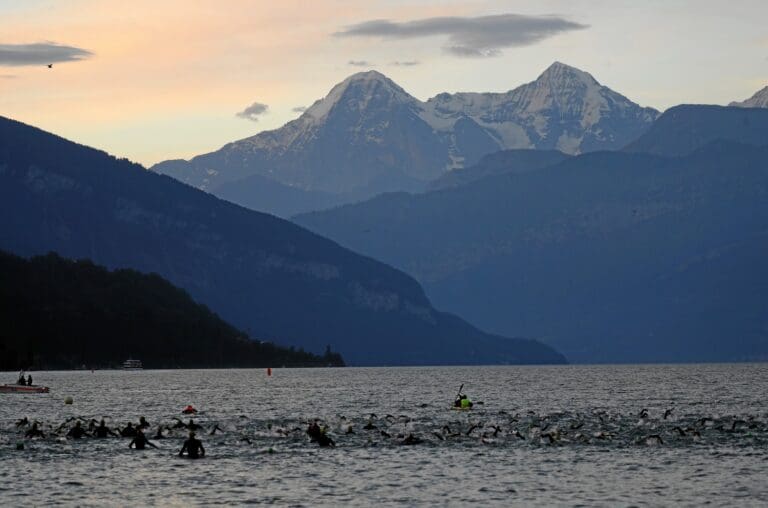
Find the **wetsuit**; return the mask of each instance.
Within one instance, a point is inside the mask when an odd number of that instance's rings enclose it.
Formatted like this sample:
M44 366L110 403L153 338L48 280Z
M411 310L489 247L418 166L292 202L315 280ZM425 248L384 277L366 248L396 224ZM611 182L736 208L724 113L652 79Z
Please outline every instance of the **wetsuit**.
M67 437L70 437L74 439L79 439L85 435L86 431L80 426L79 422L67 433Z
M43 432L37 427L37 423L34 423L32 427L25 433L25 437L30 438L39 437L43 438L45 437Z
M134 437L138 434L137 433L136 429L133 427L131 423L128 423L128 424L125 428L120 431L120 435L123 437Z
M145 437L143 433L139 432L129 445L129 448L134 447L134 445L136 450L141 450L145 449L146 444L147 445L157 448L157 446L152 443Z
M94 429L93 433L95 438L106 438L110 434L118 438L118 435L109 428L102 422L99 426Z
M32 386L33 384L32 378L30 374L27 378L27 384L28 386Z
M195 459L205 456L205 451L201 441L193 437L191 437L185 441L182 448L179 453L179 456L183 456L183 455L186 450L188 458Z
M321 447L335 447L335 442L323 432L317 424L318 423L313 423L308 426L307 433L312 441L317 443Z

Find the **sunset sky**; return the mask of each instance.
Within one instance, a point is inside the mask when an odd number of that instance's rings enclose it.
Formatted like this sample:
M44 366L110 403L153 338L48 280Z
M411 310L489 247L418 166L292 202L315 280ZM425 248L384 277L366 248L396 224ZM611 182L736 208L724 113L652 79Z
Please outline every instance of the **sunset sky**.
M768 84L768 3L763 0L717 1L502 1L486 0L292 1L122 0L0 0L0 114L145 164L208 152L230 141L281 126L351 73L374 68L384 73L422 101L442 91L505 91L532 80L556 59L591 73L597 80L643 105L663 109L682 102L722 104L746 98Z

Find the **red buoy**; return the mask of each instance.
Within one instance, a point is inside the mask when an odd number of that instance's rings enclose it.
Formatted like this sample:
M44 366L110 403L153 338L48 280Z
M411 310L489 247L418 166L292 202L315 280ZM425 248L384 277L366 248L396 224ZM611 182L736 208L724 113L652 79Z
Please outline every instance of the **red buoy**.
M267 369L267 373L268 377L271 377L272 373L272 371L271 367L268 367Z

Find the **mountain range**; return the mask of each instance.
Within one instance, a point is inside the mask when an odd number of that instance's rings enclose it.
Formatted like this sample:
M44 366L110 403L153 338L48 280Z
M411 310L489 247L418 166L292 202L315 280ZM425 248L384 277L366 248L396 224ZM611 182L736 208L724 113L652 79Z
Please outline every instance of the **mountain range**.
M130 162L66 140L15 121L0 118L0 249L25 257L54 252L66 258L86 258L110 269L127 268L161 275L253 338L321 353L329 344L352 365L396 364L561 363L565 359L551 348L531 340L506 338L483 333L457 317L434 309L418 283L412 277L377 261L355 253L287 221L237 206Z
M536 337L556 347L574 362L640 362L760 360L768 359L768 203L768 109L707 106L679 106L666 111L645 134L622 151L565 156L548 166L524 166L517 151L497 153L467 171L469 179L424 194L388 193L361 203L295 217L296 222L356 251L387 262L415 276L438 305L498 333L515 333Z
M354 74L332 88L326 97L317 101L298 118L279 128L228 144L217 151L185 160L165 161L152 167L153 171L164 174L247 207L284 216L364 199L388 191L422 191L432 181L456 169L473 165L485 155L504 149L555 149L568 154L621 148L644 132L659 114L655 109L642 107L597 82L590 74L556 61L534 81L504 93L441 93L423 103L376 70Z
M729 106L737 107L756 108L768 108L768 85L757 92L751 97L743 101L737 102L731 102Z

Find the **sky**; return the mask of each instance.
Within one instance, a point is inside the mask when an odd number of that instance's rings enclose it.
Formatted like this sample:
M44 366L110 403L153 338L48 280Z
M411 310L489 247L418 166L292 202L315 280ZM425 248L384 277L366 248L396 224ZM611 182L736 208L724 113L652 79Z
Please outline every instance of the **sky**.
M174 158L186 158L218 149L226 143L282 126L352 73L372 69L384 73L421 101L445 91L503 92L535 79L551 62L560 61L588 72L603 84L641 104L662 110L680 103L724 104L745 99L768 84L768 3L763 0L716 1L698 0L568 0L564 1L466 0L315 0L311 2L287 0L162 0L0 0L0 114L146 165Z

